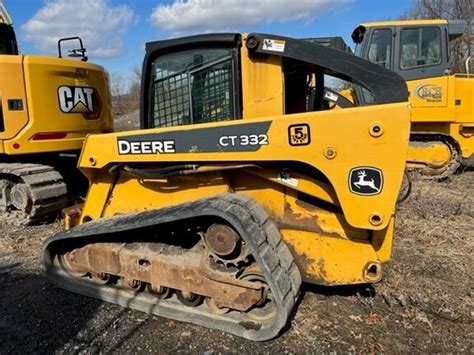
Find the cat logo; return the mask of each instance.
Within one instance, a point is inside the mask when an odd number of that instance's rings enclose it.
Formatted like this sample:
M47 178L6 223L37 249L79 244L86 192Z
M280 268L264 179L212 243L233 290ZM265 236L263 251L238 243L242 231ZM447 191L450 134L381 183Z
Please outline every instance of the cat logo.
M96 104L97 100L95 91L93 88L87 87L63 86L58 87L58 94L59 104L60 108L63 113L94 113L96 108Z

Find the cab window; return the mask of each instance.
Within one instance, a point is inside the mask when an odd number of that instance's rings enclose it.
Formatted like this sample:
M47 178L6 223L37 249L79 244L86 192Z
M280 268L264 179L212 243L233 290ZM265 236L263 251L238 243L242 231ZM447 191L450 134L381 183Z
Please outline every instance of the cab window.
M163 127L221 121L236 119L234 87L234 58L232 49L205 49L199 48L168 54L157 58L152 65L152 115L154 127Z
M367 54L367 59L372 62L382 66L383 67L389 69L391 68L392 37L392 31L389 29L375 29L372 34L370 43Z
M439 27L425 27L421 28L406 28L401 31L400 62L400 69L409 69L426 66L435 65L441 63L441 33Z

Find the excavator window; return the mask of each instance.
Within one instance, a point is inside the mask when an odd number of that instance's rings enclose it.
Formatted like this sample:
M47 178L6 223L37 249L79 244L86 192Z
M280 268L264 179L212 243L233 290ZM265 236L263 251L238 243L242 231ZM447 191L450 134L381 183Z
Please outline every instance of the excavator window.
M155 127L163 127L221 121L236 118L235 107L234 64L232 48L197 48L163 55L154 60L152 66L152 106L151 115Z
M400 60L400 69L410 69L425 66L436 65L441 63L441 32L439 28L432 26L434 27L410 28L406 28L401 31Z
M388 69L391 69L392 38L392 31L387 28L383 29L377 29L373 31L368 51L367 58L368 60L381 66Z

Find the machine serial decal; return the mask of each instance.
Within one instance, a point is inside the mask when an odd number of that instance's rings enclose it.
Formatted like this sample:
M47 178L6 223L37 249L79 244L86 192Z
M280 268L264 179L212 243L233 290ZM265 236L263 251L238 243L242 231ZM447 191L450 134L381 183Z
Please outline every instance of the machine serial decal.
M88 87L64 86L59 86L58 91L59 107L63 113L91 113L95 111L94 103L95 103L94 97L95 93L95 89Z
M383 174L381 170L377 168L371 167L358 167L351 169L349 175L349 188L351 192L355 194L368 196L375 195L379 194L382 190L383 186Z
M118 139L118 151L120 155L133 154L156 154L175 153L175 143L173 140L159 141L143 141L131 142L125 139Z
M118 154L122 155L127 154L158 154L175 153L240 152L250 152L259 150L261 147L269 144L268 131L272 122L257 122L253 123L237 124L217 127L185 129L172 131L123 136L117 138Z
M302 146L310 144L311 140L310 133L310 128L308 124L296 124L298 125L293 125L289 126L288 130L289 140L289 144L292 146Z
M428 102L441 102L442 98L442 87L431 84L424 84L426 85L421 85L415 88L415 96L419 98Z

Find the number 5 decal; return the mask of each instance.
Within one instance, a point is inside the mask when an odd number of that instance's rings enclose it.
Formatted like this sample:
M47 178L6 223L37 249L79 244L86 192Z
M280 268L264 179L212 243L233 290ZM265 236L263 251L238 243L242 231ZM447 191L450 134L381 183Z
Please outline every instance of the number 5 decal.
M296 124L298 125L293 125L289 126L288 130L289 138L289 144L292 146L308 145L311 141L310 133L310 129L308 124Z

